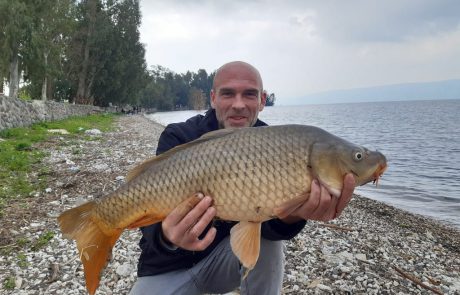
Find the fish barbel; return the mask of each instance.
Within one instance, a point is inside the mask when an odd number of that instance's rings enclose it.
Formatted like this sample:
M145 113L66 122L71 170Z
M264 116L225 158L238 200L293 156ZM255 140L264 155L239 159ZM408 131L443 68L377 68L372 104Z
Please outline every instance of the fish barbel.
M232 228L230 238L233 251L247 269L252 269L258 259L259 251L261 222L274 218L285 218L308 199L312 180L317 179L333 195L339 197L342 189L345 174L352 173L357 186L377 180L387 167L385 155L353 144L316 127L301 125L284 125L219 130L208 133L196 140L174 148L139 165L129 173L126 183L115 191L102 198L63 212L57 219L64 237L76 240L77 245L84 268L87 290L93 295L99 284L101 271L105 266L112 248L124 229L145 226L161 221L177 206L195 201L193 195L198 192L212 196L217 218L240 222Z

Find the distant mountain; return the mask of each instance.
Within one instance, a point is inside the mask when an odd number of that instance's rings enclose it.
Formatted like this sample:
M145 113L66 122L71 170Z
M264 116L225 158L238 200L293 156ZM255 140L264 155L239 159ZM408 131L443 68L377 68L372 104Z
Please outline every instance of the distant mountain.
M323 92L311 94L291 100L290 103L295 104L319 104L338 103L361 102L386 101L413 100L426 100L449 99L460 99L460 78L453 80L449 80L419 83L410 83L387 85L363 88L358 88Z

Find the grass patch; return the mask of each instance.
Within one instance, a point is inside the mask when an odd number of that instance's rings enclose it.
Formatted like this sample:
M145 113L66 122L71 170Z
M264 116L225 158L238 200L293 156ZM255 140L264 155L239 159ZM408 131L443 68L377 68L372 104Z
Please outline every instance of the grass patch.
M27 261L27 256L23 253L18 253L17 258L18 262L18 266L22 268L26 268L29 265Z
M7 277L4 281L3 285L4 289L9 290L10 290L14 289L16 285L15 280L15 278L11 276Z
M43 234L39 236L39 238L35 241L33 246L30 248L34 251L36 251L46 246L53 237L54 239L55 233L51 231L48 231Z
M97 114L81 117L72 117L64 120L38 123L26 128L13 128L0 131L0 184L0 217L2 216L4 207L7 206L9 200L17 198L27 197L34 191L42 190L44 188L46 181L45 167L39 167L38 165L47 154L34 148L34 144L46 140L52 136L76 137L84 133L85 130L97 128L102 131L110 131L115 117L113 114ZM48 129L66 129L70 134L68 135L58 135L49 133ZM29 176L32 173L38 173L40 177L39 181L31 182ZM79 150L74 150L77 155Z
M112 126L113 120L115 115L111 114L99 114L97 115L90 115L83 117L73 117L60 121L46 122L38 123L39 126L48 129L64 129L73 134L84 133L85 130L92 129L98 129L104 132L112 130Z

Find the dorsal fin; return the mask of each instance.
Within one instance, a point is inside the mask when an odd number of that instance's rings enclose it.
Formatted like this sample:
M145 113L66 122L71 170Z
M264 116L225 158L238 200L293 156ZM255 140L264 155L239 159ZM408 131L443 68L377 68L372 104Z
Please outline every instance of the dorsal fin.
M221 129L209 132L204 134L197 139L192 141L175 147L157 156L151 158L143 162L139 165L135 167L128 173L127 177L127 181L130 181L147 170L150 166L154 164L155 162L163 160L180 151L186 149L190 147L207 141L223 137L233 133L238 129L227 128L229 129Z

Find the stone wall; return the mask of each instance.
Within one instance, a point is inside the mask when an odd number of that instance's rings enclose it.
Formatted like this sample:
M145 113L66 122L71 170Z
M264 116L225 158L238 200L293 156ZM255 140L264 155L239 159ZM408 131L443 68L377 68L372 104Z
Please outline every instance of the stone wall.
M0 94L0 130L16 127L28 126L34 123L44 121L50 121L63 119L72 116L81 116L101 112L114 112L116 108L103 108L95 106L85 105L77 105L66 103L60 103L52 101L43 101L37 100L29 101L25 101L18 99L11 99Z

